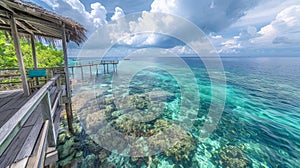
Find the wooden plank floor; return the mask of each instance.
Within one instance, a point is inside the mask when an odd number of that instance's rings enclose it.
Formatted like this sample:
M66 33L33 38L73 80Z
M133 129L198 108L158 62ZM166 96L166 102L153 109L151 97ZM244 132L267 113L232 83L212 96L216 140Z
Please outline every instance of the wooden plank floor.
M16 91L4 92L0 92L0 127L2 127L8 120L10 118L29 100L34 94L28 97L23 94L23 91L18 90Z
M0 157L0 168L8 166L25 158L27 158L32 154L43 124L43 117L42 113L43 109L42 105L39 105L30 116L27 120L9 145L4 152ZM0 92L0 128L31 98L34 94L28 97L24 96L23 91L13 91L9 92ZM54 115L54 121L55 129L58 131L60 114L62 110L62 107L59 107L56 111ZM57 94L56 88L51 88L50 97L52 101Z

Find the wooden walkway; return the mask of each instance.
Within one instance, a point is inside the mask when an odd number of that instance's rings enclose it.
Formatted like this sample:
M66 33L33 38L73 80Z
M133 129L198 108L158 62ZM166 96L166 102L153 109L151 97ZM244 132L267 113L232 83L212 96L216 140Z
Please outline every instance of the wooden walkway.
M60 75L55 75L52 79L39 90L34 93L30 96L25 96L22 91L0 92L0 161L0 167L42 167L45 165L49 165L58 159L56 149L55 151L56 139L58 133L60 114L62 110L61 101L63 92L62 87L60 84Z
M100 73L100 66L103 65L103 74L109 74L109 65L112 65L112 72L117 72L117 65L119 64L119 60L102 60L99 62L95 62L87 64L79 65L70 66L69 69L71 69L71 72L70 77L71 75L74 79L75 74L74 70L76 69L80 69L81 71L81 78L84 79L84 68L89 67L89 73L91 77L93 73L93 69L95 69L96 73L94 73L98 76Z

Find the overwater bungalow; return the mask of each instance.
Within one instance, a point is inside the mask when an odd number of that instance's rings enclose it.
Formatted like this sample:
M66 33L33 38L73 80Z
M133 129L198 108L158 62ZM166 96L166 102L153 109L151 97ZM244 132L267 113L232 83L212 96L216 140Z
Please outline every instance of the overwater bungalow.
M13 41L18 62L20 75L22 82L22 91L10 91L0 94L0 167L35 167L54 166L58 158L56 149L57 143L57 137L61 112L65 109L67 116L69 129L72 133L72 120L73 116L72 112L70 82L68 72L67 47L67 43L71 41L80 44L84 42L86 38L85 34L86 30L83 26L70 19L57 15L31 3L24 2L20 0L0 0L0 30L4 31L11 35ZM49 76L44 69L39 69L35 48L35 40L61 40L64 54L64 67L51 69L52 74L42 86L39 82L39 78L45 76ZM28 69L25 69L20 44L20 38L26 38L31 40L32 50L32 55L34 62L34 66L28 75ZM33 77L33 82L27 79L28 77Z

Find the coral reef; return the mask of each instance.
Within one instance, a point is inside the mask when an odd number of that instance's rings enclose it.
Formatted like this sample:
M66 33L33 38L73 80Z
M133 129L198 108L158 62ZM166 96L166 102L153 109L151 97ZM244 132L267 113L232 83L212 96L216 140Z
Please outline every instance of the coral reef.
M216 159L216 164L223 167L234 168L241 168L250 167L252 162L253 161L249 160L239 147L235 146L225 146L220 149L220 150L216 152L218 154L214 156L215 161Z

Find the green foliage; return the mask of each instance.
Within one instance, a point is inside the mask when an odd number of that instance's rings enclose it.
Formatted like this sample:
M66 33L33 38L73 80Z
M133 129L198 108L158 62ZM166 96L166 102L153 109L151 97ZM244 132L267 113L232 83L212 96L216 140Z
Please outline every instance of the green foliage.
M48 67L61 66L63 63L63 53L62 51L57 49L54 45L43 45L43 43L39 42L35 42L36 47L36 51L38 63L39 68ZM0 69L6 68L17 67L18 67L18 61L15 52L13 41L5 36L4 32L0 31ZM23 60L26 68L33 68L34 66L32 55L31 45L30 41L29 41L25 39L20 39L21 48L23 57Z

